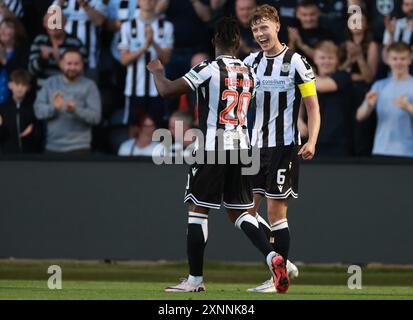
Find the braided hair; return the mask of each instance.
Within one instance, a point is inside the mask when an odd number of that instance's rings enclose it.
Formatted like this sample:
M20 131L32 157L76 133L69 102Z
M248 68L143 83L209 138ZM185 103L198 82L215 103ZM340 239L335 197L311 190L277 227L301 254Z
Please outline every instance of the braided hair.
M215 45L224 50L237 51L239 47L240 41L240 32L237 20L231 17L221 17L217 22L215 26L214 37L214 41Z

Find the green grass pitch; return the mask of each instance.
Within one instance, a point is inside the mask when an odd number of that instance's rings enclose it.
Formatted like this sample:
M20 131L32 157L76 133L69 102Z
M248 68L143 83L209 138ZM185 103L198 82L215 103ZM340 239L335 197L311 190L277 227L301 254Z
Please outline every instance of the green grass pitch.
M268 300L327 299L404 299L413 300L413 268L391 267L362 267L362 289L350 290L347 286L348 275L346 266L317 266L311 265L299 266L300 274L299 278L294 280L287 294L257 294L247 293L245 289L257 285L268 278L268 274L263 264L207 263L205 267L205 281L207 293L164 293L163 290L167 285L176 284L182 276L186 275L187 269L185 263L173 263L169 262L159 263L144 262L138 263L119 262L115 263L83 262L44 262L13 262L0 260L0 299L96 299L177 300L181 299L202 300ZM57 263L62 269L62 290L50 290L47 286L48 277L47 267Z

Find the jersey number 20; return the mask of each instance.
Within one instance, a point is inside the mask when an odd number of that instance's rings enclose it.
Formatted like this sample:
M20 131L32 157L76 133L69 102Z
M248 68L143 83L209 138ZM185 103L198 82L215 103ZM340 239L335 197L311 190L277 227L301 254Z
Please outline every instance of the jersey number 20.
M243 113L244 106L247 112L251 99L251 92L243 92L240 94L235 90L224 90L221 99L230 102L225 109L220 112L219 118L219 122L222 124L241 125L245 125L245 116ZM228 115L232 112L235 107L236 109L236 118L229 118Z

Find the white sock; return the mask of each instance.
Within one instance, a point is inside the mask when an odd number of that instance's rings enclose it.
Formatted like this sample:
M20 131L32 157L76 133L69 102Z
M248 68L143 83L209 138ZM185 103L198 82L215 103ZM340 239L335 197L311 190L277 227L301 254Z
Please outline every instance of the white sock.
M258 221L255 217L251 215L247 212L244 212L244 213L240 215L234 223L235 227L241 230L241 225L243 222L247 222L252 224L253 225L258 229L259 229L259 225Z
M195 276L189 275L188 280L191 284L198 285L202 283L203 281L203 276Z
M256 216L255 217L257 218L258 222L264 225L269 229L267 230L271 230L271 227L270 226L265 219L260 216L258 212L256 212Z
M208 238L208 214L204 214L190 211L189 213L188 211L188 224L197 224L201 225L202 230L204 238L204 242L206 243Z
M271 224L271 231L275 231L280 230L287 228L288 228L288 220L286 219L282 219L275 222L276 223Z

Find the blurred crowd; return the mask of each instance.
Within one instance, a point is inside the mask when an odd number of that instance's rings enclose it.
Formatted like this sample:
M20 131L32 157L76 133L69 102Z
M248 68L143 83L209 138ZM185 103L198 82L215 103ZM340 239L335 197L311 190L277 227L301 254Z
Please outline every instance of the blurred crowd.
M195 93L168 100L162 99L158 94L152 76L146 69L146 64L157 57L165 64L167 78L174 79L181 77L193 66L214 56L211 39L214 22L223 15L235 17L239 22L242 40L238 55L241 59L259 48L249 28L249 15L257 5L272 4L278 9L281 20L280 40L307 58L315 70L322 122L317 152L320 157L381 156L413 157L413 79L412 75L413 21L413 0L130 0L0 0L0 154L30 153L115 154L122 156L151 155L157 144L152 139L152 133L158 128L169 128L173 134L175 148L184 148L185 144L175 128L176 120L182 121L184 131L197 126L197 110ZM299 118L300 131L305 139L307 129L305 109L301 108Z

